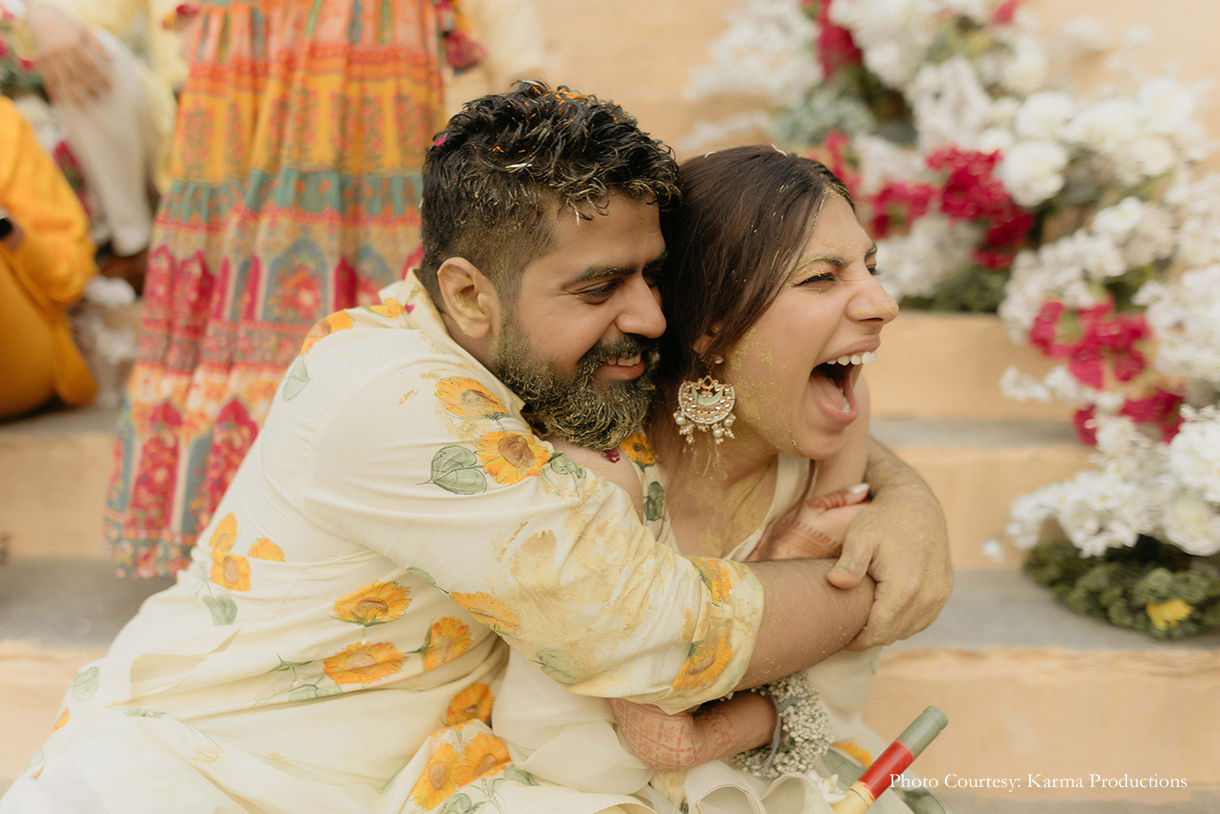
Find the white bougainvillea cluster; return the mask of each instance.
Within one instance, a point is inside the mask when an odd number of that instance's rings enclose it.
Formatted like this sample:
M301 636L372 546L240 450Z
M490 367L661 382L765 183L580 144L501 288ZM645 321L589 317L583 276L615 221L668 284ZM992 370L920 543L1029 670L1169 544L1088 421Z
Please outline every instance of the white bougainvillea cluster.
M696 149L766 123L774 140L794 149L810 148L851 184L863 217L872 217L884 283L894 296L932 303L951 287L981 280L997 294L988 307L997 310L1014 342L1032 345L1062 363L1040 380L1009 369L1000 385L1011 398L1075 401L1077 429L1098 451L1092 468L1015 501L1008 533L1022 548L1035 546L1044 522L1053 518L1081 553L1093 557L1150 536L1200 558L1220 552L1220 258L1220 174L1196 178L1192 168L1214 148L1197 116L1208 87L1139 71L1135 54L1151 37L1145 28L1130 29L1117 43L1096 19L1081 17L1048 34L1020 0L740 0L725 34L690 87L692 98L752 92L770 106L727 123L701 124L684 146ZM1075 60L1106 58L1110 83L1084 92L1072 83Z

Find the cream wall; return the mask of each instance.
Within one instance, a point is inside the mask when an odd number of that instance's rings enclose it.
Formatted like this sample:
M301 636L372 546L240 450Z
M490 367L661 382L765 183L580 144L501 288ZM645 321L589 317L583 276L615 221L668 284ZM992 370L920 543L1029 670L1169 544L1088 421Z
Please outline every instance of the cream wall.
M731 99L711 104L686 100L682 92L692 72L707 61L707 45L726 28L723 13L735 5L735 0L618 0L608 3L585 0L537 0L547 52L547 79L554 84L562 83L616 101L639 118L644 127L669 144L677 144L700 118L715 119L732 112L736 106ZM1185 81L1220 77L1220 0L1164 0L1155 4L1147 0L1028 0L1048 31L1081 14L1092 14L1108 28L1117 42L1128 27L1142 24L1152 32L1152 43L1141 50L1139 62L1153 73L1162 73L1171 59L1180 63L1179 78ZM475 76L455 83L450 96L453 105L487 91ZM1203 115L1210 133L1220 136L1220 97ZM1105 75L1101 56L1083 66L1082 81L1096 81ZM1212 159L1213 166L1220 168L1220 159Z

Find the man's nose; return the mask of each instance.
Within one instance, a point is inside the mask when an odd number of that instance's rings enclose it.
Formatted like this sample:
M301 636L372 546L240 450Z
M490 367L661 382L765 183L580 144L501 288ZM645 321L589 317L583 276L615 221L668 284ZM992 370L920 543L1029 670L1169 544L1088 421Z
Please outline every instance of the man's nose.
M661 309L659 291L644 278L637 276L628 283L625 302L617 320L616 325L623 334L633 334L653 338L659 338L665 330L666 322Z
M882 325L888 323L898 314L899 308L892 296L887 292L878 279L870 275L861 285L848 307L849 316L853 319L859 321L877 321Z

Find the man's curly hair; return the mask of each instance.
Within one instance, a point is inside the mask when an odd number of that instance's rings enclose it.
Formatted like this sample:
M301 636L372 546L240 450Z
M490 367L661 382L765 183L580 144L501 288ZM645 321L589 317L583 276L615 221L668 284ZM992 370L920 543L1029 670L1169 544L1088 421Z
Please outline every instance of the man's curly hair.
M485 96L468 103L448 123L427 152L423 171L422 234L424 255L418 276L439 308L442 304L436 273L447 258L464 257L490 278L502 297L513 298L520 272L531 261L545 253L551 241L549 217L567 209L576 217L591 219L590 210L604 214L608 195L615 193L668 208L679 201L677 165L670 149L639 129L636 119L612 102L604 102L561 86L553 90L541 82L521 81L512 92Z

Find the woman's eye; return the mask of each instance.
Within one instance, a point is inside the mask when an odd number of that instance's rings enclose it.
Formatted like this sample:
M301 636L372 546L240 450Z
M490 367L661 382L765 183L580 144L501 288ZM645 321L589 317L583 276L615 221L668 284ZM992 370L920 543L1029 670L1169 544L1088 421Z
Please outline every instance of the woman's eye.
M880 276L883 272L876 266L867 268L870 274L875 277Z
M831 282L835 279L833 273L824 273L822 274L814 275L802 281L799 285L813 285Z

